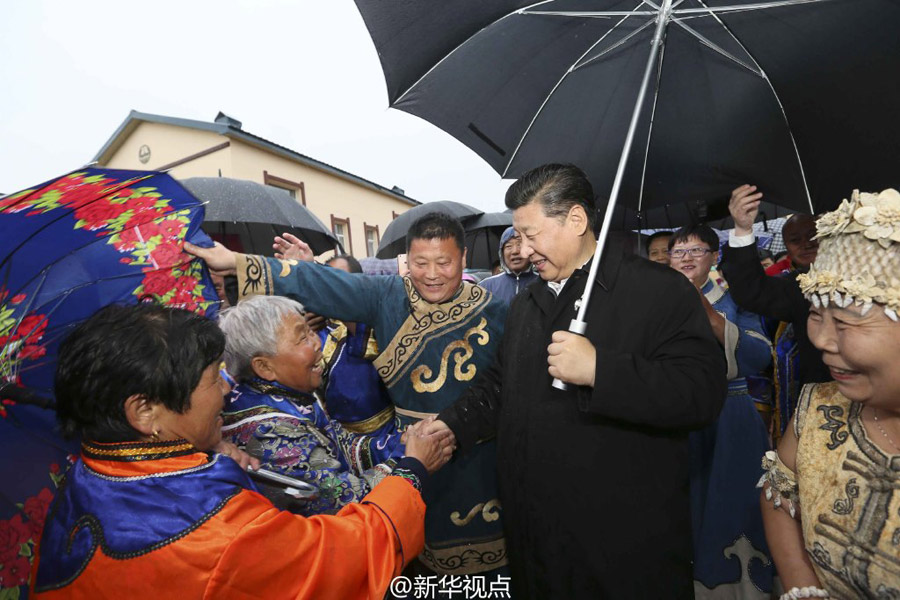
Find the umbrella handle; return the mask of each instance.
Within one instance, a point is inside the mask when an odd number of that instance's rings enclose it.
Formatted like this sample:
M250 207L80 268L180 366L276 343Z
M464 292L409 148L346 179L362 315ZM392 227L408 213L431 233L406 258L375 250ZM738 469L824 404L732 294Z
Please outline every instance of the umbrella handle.
M583 336L586 330L587 322L576 317L570 321L568 332ZM568 388L568 384L557 378L553 378L552 387L565 392Z

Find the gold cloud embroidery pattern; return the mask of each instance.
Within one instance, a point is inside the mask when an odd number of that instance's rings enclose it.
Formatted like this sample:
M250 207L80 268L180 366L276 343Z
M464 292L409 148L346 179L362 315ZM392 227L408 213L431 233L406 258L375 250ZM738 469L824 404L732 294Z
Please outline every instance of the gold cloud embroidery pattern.
M426 365L420 365L413 370L410 376L414 390L420 393L427 392L432 393L441 389L445 383L451 358L454 362L453 375L457 381L469 381L473 379L477 371L476 367L471 361L473 354L473 348L468 339L473 336L476 344L483 346L490 341L490 334L486 331L487 323L486 318L482 317L478 325L467 330L463 338L448 345L442 354L439 373L436 378L432 379L433 372L431 368Z

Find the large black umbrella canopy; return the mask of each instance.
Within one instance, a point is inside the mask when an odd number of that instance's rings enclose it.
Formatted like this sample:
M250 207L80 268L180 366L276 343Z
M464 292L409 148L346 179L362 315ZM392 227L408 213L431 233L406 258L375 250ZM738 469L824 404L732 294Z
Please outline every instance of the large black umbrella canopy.
M728 209L729 196L707 201L697 201L654 207L638 212L635 208L619 204L613 217L612 228L622 230L669 229L673 230L683 226L704 223L719 229L729 229L735 226ZM759 219L764 221L784 217L802 211L794 210L763 200L759 207ZM598 223L603 217L603 211L598 211Z
M313 213L299 203L285 190L247 180L219 177L194 177L180 181L193 195L206 204L206 216L202 227L210 235L241 247L233 249L255 254L272 255L273 236L287 232L295 235L310 245L315 255L335 249L340 246L334 235Z
M468 221L483 214L480 210L466 204L450 201L435 201L421 204L412 208L395 218L387 227L382 235L376 257L381 258L392 258L406 252L406 235L413 222L431 212L438 212L450 215L460 220L465 228Z
M756 183L774 205L807 212L832 208L854 188L877 190L896 184L896 164L900 148L900 121L894 116L900 95L900 4L895 0L686 0L674 2L661 57L644 102L618 199L635 209L727 198L730 190L741 183ZM434 123L474 150L504 177L517 177L530 168L549 162L573 162L586 170L601 200L609 196L655 28L658 3L635 0L492 0L457 0L453 2L356 0L382 62L391 105Z
M512 225L512 214L508 212L492 212L483 214L471 220L465 225L467 258L468 266L472 268L490 270L493 264L499 257L499 242L503 232Z

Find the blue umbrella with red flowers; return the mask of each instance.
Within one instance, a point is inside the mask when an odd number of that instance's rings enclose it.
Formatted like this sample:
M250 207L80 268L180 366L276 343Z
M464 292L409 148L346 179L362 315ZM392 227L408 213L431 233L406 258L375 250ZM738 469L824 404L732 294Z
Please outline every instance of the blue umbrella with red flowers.
M62 439L56 429L52 401L52 388L58 344L72 328L102 307L112 303L135 303L149 300L213 316L219 301L204 265L181 251L185 240L201 245L212 245L200 227L205 212L202 204L168 175L163 173L84 168L0 199L0 421L0 598L25 598L28 573L46 510L69 460L77 453L78 444Z
M184 240L209 246L211 242L200 228L204 212L203 204L167 174L153 172L85 168L0 199L0 291L0 379L22 384L47 396L51 395L55 353L59 342L67 332L98 309L112 303L131 303L148 300L213 315L219 300L203 264L182 251Z

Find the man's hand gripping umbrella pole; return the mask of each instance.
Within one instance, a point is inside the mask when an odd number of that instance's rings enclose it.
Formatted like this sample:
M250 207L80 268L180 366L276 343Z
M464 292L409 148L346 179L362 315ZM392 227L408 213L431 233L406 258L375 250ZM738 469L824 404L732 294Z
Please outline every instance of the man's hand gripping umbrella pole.
M566 391L568 383L593 386L596 356L595 348L584 336L587 326L585 317L599 266L603 253L637 125L652 73L664 44L665 33L671 14L672 0L664 0L660 6L650 52L621 155L586 283L576 317L570 321L568 333L558 331L553 334L553 343L548 347L550 375L556 375L551 386ZM587 377L587 361L591 361L591 375Z

